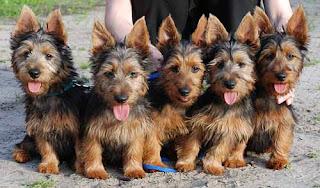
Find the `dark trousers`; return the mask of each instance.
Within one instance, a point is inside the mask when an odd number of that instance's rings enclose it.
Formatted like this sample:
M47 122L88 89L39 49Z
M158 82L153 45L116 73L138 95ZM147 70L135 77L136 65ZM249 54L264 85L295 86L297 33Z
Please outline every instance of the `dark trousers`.
M157 37L158 29L163 19L165 19L170 13L174 20L177 28L182 35L183 39L188 39L196 27L198 21L202 14L204 14L208 17L209 13L211 13L219 18L229 32L234 32L237 28L243 17L247 12L254 10L255 6L259 5L260 0L131 0L132 6L133 18L133 22L142 17L145 16L152 43L155 44L157 43Z

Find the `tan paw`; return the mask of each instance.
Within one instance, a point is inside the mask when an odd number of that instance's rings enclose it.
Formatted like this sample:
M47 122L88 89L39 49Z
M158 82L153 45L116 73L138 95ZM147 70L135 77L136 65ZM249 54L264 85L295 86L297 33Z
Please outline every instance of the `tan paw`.
M195 170L195 164L191 163L189 164L177 163L175 168L179 171L182 172L187 172Z
M85 173L85 175L87 178L94 179L105 179L109 178L109 176L105 170L101 169L94 169L92 170L91 170Z
M235 160L227 160L224 162L224 166L226 167L233 168L245 167L246 165L246 164L245 160L233 159Z
M138 178L142 178L146 177L146 174L143 170L137 169L135 170L128 171L124 173L124 176L130 177L138 179Z
M209 165L207 165L203 167L204 172L206 173L220 176L223 175L225 170L223 166Z
M267 168L273 169L275 170L279 170L284 168L289 162L289 160L285 159L280 159L270 158L270 159L267 164Z
M83 163L82 163L78 161L76 161L73 168L74 168L75 171L79 174L84 174L84 170Z
M41 173L52 174L59 174L59 169L57 164L51 163L40 163L38 167L38 171Z
M23 163L27 162L31 160L30 154L26 151L22 149L16 148L15 148L13 152L12 156L16 162Z

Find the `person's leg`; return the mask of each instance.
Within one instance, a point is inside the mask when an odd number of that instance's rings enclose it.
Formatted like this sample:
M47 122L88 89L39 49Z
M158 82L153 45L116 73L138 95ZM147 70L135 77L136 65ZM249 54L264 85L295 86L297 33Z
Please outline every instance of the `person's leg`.
M131 0L132 5L132 9L133 21L134 22L143 16L145 16L152 44L156 44L157 42L158 30L163 20L164 20L170 13L174 21L179 32L182 33L186 25L188 13L189 1L187 0L173 0L175 1L169 0Z

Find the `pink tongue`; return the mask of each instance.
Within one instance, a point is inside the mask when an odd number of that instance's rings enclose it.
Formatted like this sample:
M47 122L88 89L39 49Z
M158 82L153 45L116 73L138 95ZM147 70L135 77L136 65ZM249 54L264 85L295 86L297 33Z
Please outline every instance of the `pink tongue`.
M224 95L224 99L227 104L230 105L234 104L236 100L237 96L237 92L225 92Z
M126 120L128 118L130 110L130 106L127 104L118 104L120 105L115 105L113 108L113 112L115 117L116 117L117 120L122 121Z
M41 82L33 81L32 82L28 82L28 88L30 92L35 93L39 91L41 87Z
M274 88L276 92L280 94L285 92L287 87L287 84L274 84Z

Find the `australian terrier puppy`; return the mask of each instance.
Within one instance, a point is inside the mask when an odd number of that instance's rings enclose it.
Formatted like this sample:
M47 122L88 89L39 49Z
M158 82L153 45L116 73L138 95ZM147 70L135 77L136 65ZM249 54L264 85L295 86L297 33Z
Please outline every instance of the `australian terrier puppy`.
M107 179L108 175L104 167L102 160L103 150L108 159L122 158L124 175L125 176L136 178L144 178L146 175L142 167L143 147L145 142L145 136L152 125L152 121L151 114L146 96L148 89L146 66L148 65L149 49L149 35L146 24L145 19L141 18L135 24L132 30L124 43L116 43L115 40L102 24L96 20L92 33L93 47L91 60L94 83L94 87L90 97L85 118L85 125L81 147L81 156L83 165L83 169L77 169L78 172L83 173L87 178Z
M248 144L248 151L254 151L258 153L271 152L271 157L266 167L277 170L284 168L289 162L289 153L291 148L293 137L293 130L296 123L291 106L284 104L277 104L276 96L285 95L294 87L298 80L302 70L306 51L306 46L308 42L308 26L305 13L302 7L299 7L293 14L283 32L276 32L272 26L266 14L261 9L257 7L254 14L254 18L260 31L261 39L261 48L257 54L257 70L258 78L255 104L256 112L254 119L254 133Z
M174 22L170 15L162 22L159 31L158 44L158 48L165 58L160 71L159 77L150 87L150 101L153 108L152 116L153 116L155 126L150 134L147 138L144 155L144 163L157 166L166 167L166 165L162 163L160 155L163 144L176 140L179 137L188 133L188 129L184 118L186 109L193 104L201 93L202 84L205 68L202 59L201 47L205 44L204 34L206 29L207 21L204 15L201 18L195 31L192 36L191 42L181 42L179 33L175 26Z
M81 106L83 93L80 89L73 87L73 80L77 80L78 76L74 69L70 48L66 45L67 37L59 10L54 11L48 18L44 27L40 27L32 10L25 5L22 10L21 15L13 32L11 41L12 57L12 65L16 78L20 81L21 86L25 93L26 117L26 123L27 135L23 141L14 149L13 158L18 162L26 162L30 160L31 154L38 153L42 156L42 161L38 167L39 172L57 174L59 173L59 160L66 160L74 162L75 157L78 152L78 137L80 121Z
M222 175L224 171L223 162L226 167L236 168L246 166L243 154L246 147L246 144L252 133L252 121L254 112L251 94L253 92L256 79L254 56L260 46L258 31L252 16L248 13L241 22L236 32L234 37L230 37L226 30L219 20L213 15L209 16L206 37L206 41L208 48L205 54L204 61L207 65L208 75L206 75L206 79L210 86L188 112L190 116L189 124L191 129L190 134L185 137L178 148L178 160L175 168L184 172L194 170L196 165L195 162L201 146L206 147L205 156L202 161L204 172L217 175Z

